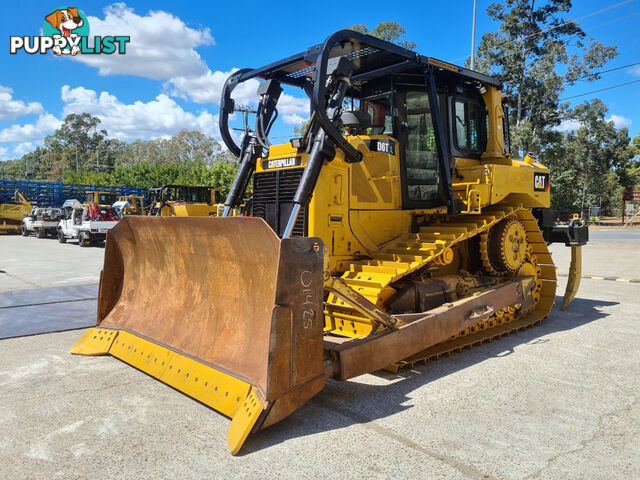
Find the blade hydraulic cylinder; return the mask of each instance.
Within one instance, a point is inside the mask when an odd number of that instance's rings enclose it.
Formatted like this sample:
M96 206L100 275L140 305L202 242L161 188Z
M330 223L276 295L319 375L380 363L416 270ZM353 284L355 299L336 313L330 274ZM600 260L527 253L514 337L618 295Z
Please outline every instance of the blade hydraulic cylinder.
M309 158L296 191L293 201L293 207L283 234L283 238L289 238L296 223L301 206L308 204L313 194L324 161L335 157L335 150L334 143L323 129L319 129L313 139L313 144ZM327 116L333 124L339 119L343 100L350 83L350 76L353 69L353 63L342 58L337 62L332 62L331 68L333 69L331 76L332 95L327 105Z

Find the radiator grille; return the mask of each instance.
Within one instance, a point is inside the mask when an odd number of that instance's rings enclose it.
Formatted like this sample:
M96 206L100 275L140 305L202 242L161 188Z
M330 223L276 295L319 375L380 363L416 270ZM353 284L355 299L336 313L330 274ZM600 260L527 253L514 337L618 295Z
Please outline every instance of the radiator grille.
M281 236L286 226L293 204L293 199L302 175L303 168L277 170L269 172L255 173L254 178L253 205L253 215L262 218ZM307 236L307 207L302 206L291 236Z

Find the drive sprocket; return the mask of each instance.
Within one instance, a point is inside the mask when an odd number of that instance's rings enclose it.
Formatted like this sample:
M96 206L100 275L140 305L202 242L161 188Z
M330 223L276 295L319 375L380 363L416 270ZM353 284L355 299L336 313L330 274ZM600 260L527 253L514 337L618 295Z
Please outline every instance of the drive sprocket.
M484 267L488 274L497 276L512 275L518 272L527 260L527 246L525 226L515 216L502 221L490 229L489 231L482 234L479 242L481 259Z

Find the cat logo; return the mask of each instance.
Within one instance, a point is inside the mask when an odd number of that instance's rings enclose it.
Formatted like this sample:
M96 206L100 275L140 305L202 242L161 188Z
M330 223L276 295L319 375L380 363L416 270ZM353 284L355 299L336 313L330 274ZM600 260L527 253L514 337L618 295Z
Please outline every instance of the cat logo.
M549 173L534 173L534 191L538 191L547 192L549 191Z

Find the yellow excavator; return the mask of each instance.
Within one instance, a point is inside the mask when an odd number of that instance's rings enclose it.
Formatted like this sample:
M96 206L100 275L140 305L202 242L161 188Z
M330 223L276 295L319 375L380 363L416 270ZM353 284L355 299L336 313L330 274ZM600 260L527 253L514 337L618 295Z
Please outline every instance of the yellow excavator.
M217 201L217 197L220 193L220 189L206 186L165 185L160 187L153 187L149 189L148 195L150 204L147 216L217 216L221 214L225 206Z
M13 233L17 234L21 232L22 220L32 211L32 205L24 196L21 192L16 190L10 203L0 203L0 234L7 233Z
M229 77L223 90L219 120L222 138L241 163L220 218L125 218L109 233L99 293L97 324L70 349L73 354L93 355L110 354L232 418L227 438L231 453L237 453L249 434L282 420L323 389L327 379L345 380L384 368L400 368L534 325L548 316L556 299L556 272L547 244L561 241L572 248L572 262L563 308L574 298L580 282L580 249L588 240L588 228L578 219L556 226L550 207L549 170L529 155L520 160L510 153L508 116L497 79L345 29L305 51L260 68L238 70ZM310 99L310 124L303 137L271 146L268 137L284 86L301 88ZM229 115L235 110L231 95L235 87L251 79L260 79L255 127L237 145L229 129ZM252 218L228 215L241 201L251 178L253 182ZM171 290L155 288L157 284L171 285Z

